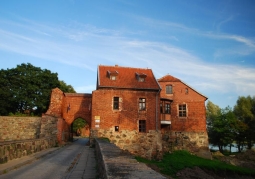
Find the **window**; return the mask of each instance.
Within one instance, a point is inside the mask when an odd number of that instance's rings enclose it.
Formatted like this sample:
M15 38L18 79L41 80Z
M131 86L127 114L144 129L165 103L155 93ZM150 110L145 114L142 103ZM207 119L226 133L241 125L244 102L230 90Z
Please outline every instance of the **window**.
M114 97L113 104L113 108L114 110L118 110L119 108L119 97Z
M136 77L136 79L140 82L144 82L146 77L147 77L147 75L143 73L135 73Z
M146 132L146 120L139 120L139 132Z
M115 132L119 132L119 126L115 126Z
M188 88L185 88L185 94L188 94L189 92Z
M173 94L173 90L172 85L167 85L166 88L166 94Z
M162 100L160 104L160 113L170 114L171 112L171 102L170 101L166 101Z
M170 114L170 105L171 104L167 103L165 105L165 113Z
M183 105L179 105L179 117L186 117L187 116L186 105L187 104L181 104Z
M118 72L116 71L109 71L108 69L107 73L107 77L108 76L110 80L117 80Z
M116 80L116 76L110 76L111 81L112 80Z
M138 80L140 82L144 82L145 80L145 78L143 77L139 77Z
M146 110L146 99L144 98L139 98L139 109L140 111L145 110Z

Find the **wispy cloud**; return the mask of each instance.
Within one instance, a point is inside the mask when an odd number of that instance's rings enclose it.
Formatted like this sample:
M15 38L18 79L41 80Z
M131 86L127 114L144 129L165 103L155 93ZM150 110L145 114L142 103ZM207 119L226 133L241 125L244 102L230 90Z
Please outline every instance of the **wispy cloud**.
M139 40L127 37L122 31L107 29L102 29L89 25L77 24L69 26L49 26L27 21L27 25L20 26L17 24L19 31L9 30L0 26L0 50L12 52L45 60L53 61L79 67L79 68L86 69L95 73L97 65L102 63L138 67L147 67L152 68L157 78L161 77L168 73L181 79L197 89L204 91L216 91L223 93L233 89L237 93L253 94L255 90L255 69L251 68L234 65L211 64L202 59L191 52L170 44L161 42ZM202 35L206 35L211 38L224 39L233 40L244 44L254 49L254 42L244 37L234 35L214 34L203 33ZM94 89L94 85L82 87L76 87L77 92ZM186 30L196 30L187 28L184 26L172 23L165 24L161 24L172 26ZM15 26L14 22L11 26ZM48 34L46 38L44 34ZM40 28L40 31L35 30Z

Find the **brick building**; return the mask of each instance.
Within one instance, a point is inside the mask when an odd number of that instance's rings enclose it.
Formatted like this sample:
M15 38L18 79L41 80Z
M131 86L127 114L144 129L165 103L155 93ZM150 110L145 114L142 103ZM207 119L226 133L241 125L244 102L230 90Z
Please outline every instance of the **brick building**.
M206 129L206 113L205 102L207 99L207 97L197 91L193 88L186 84L180 80L170 75L167 75L157 80L159 83L162 89L160 93L160 116L163 145L164 146L163 150L167 151L172 148L177 149L187 149L193 152L201 150L207 150L209 144L208 141L208 137Z
M121 148L137 155L148 158L159 158L165 152L175 150L184 149L204 157L210 157L208 145L208 138L206 130L205 102L207 98L180 80L168 74L157 81L151 69L139 68L121 67L117 65L113 66L107 66L99 65L98 68L96 89L90 94L62 94L58 91L58 96L57 100L52 97L50 108L47 113L52 115L55 110L59 117L59 130L63 133L68 133L68 126L78 117L84 117L90 126L90 136L92 140L95 137L105 137Z

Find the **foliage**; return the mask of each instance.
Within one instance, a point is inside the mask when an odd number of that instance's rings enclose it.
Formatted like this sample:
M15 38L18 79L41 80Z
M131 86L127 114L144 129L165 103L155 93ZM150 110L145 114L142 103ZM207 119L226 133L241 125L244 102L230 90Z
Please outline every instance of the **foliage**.
M75 131L78 136L81 132L81 128L85 127L87 123L86 122L85 120L81 118L77 118L73 123L72 128L72 130L74 133Z
M255 133L255 118L254 120L255 98L247 97L239 97L236 105L233 111L230 107L224 108L226 109L221 109L216 105L209 101L207 104L206 115L207 113L207 127L209 138L209 142L214 145L219 147L219 151L223 152L223 147L229 146L231 152L231 147L234 142L237 144L238 150L240 153L243 149L245 144L248 144L248 149L253 145Z
M206 106L206 114L207 124L207 128L209 131L212 127L213 120L217 118L217 117L220 113L221 111L220 107L214 104L210 101L209 100Z
M164 174L169 176L176 177L177 172L183 169L187 168L191 168L196 166L202 169L210 170L216 172L231 172L240 174L245 175L251 175L255 176L255 171L251 170L252 169L243 168L227 164L217 160L211 160L198 157L194 155L191 155L189 152L185 151L176 151L170 154L168 153L164 155L162 160L160 161L148 160L140 157L136 157L137 161L152 165L156 165L160 170L160 172Z
M234 107L234 112L238 119L244 123L248 126L246 130L243 133L243 135L246 139L247 145L249 150L253 146L255 139L255 95L253 98L250 96L244 97L242 96L238 98L237 103Z
M19 115L24 114L29 115L33 114L36 115L40 115L46 111L49 105L50 99L51 90L56 87L63 88L66 90L70 90L72 86L67 85L63 82L59 82L57 73L53 73L47 69L43 69L34 66L29 63L25 64L23 63L15 68L4 70L0 70L0 84L1 82L0 91L0 115L6 115L10 114Z
M76 93L76 92L72 86L71 85L67 85L65 82L60 80L59 83L60 83L60 87L59 85L60 90L64 91L62 92L71 93Z

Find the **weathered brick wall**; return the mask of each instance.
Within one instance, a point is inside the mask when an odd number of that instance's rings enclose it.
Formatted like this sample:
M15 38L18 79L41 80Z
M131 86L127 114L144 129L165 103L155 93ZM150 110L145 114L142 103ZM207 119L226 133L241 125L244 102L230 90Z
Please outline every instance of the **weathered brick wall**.
M8 162L10 160L22 157L28 155L32 154L39 151L56 146L57 144L57 139L54 137L52 138L33 139L16 141L2 142L0 144L0 164Z
M70 129L72 124L74 120L78 118L82 118L89 124L89 128L90 128L91 122L91 111L92 105L91 107L92 96L91 94L75 93L63 93L60 89L56 88L54 90L53 88L51 95L51 99L49 108L46 113L46 115L56 117L56 123L57 125L55 129L58 131L57 135L58 141L59 143L63 143L71 139L71 134L70 136L71 131ZM43 135L51 134L49 132L45 131ZM89 130L87 130L85 135L89 135Z
M90 126L91 124L91 111L92 105L91 107L92 96L91 94L75 93L64 93L64 96L62 106L62 116L69 125L76 119L79 118L83 118Z
M162 90L160 94L161 98L165 98L172 99L173 101L171 105L171 130L180 132L181 131L188 131L192 132L196 131L201 132L206 132L206 115L205 102L206 98L198 93L188 86L181 82L159 82L162 88ZM187 108L187 117L179 117L178 110L179 103L180 104L186 104ZM172 85L173 87L173 94L166 94L166 85ZM188 93L186 93L186 88L188 89Z
M138 120L146 120L146 131L155 130L157 125L159 130L160 127L160 121L156 119L156 110L159 115L159 105L156 108L156 104L159 104L159 99L156 96L156 92L137 91L123 90L104 90L100 89L100 90L93 91L92 98L92 114L91 129L109 129L115 126L119 126L119 130L129 130L133 131L134 130L138 131ZM146 111L139 111L139 98L146 98ZM119 97L120 99L119 106L119 110L113 110L113 97Z
M107 130L105 129L100 129L92 132L95 138L96 137L103 137L107 138L113 143L121 149L126 150L135 155L150 159L158 159L162 157L162 146L161 133L154 130L149 130L148 133L140 133L135 130L129 131L131 130L122 130L119 132L115 132L113 127Z
M64 95L64 93L58 88L54 88L56 89L52 89L50 103L49 107L46 113L48 115L54 116L57 117L61 117L62 115L62 106Z
M176 150L182 150L184 149L202 157L209 158L211 157L209 149L208 136L206 129L206 110L205 105L206 97L200 94L185 84L178 81L172 82L159 82L162 88L162 90L160 94L161 98L167 98L173 100L171 107L171 125L169 129L162 131L163 151L166 152ZM186 104L187 110L187 117L179 117L179 112L178 110L179 104ZM173 94L166 94L166 85L173 85Z
M32 139L36 139L40 137L41 129L41 117L20 117L4 116L0 116L0 142L17 140Z

